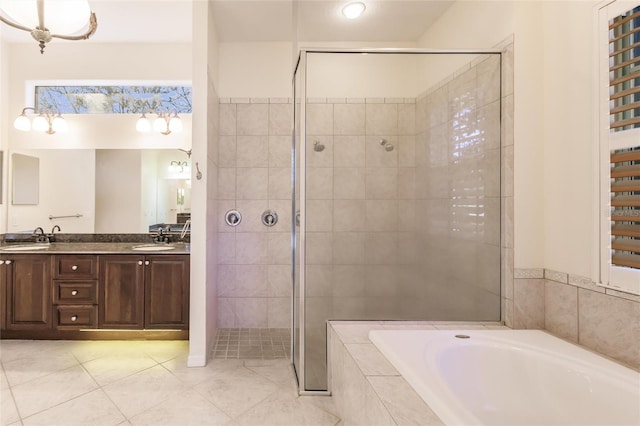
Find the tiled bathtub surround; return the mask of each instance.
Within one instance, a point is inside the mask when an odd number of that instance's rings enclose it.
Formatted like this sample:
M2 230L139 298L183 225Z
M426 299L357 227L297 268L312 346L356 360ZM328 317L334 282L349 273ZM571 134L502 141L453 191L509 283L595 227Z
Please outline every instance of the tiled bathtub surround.
M530 329L544 329L557 336L576 343L615 359L640 371L640 296L633 295L597 286L590 279L565 273L538 268L539 269L516 269L513 290L513 328Z
M423 329L443 329L450 328L463 329L506 328L497 324L487 323L418 323L373 321L367 322L331 321L328 326L329 348L329 366L331 390L336 409L345 424L369 425L374 424L402 424L443 425L438 417L371 342L368 337L368 332L373 329L396 329L400 328Z
M291 137L292 105L287 98L250 98L234 99L222 98L219 105L220 133L219 141L218 208L218 323L220 328L290 328L291 316L290 260L291 202ZM261 223L261 213L268 209L276 210L279 219L277 224L270 229ZM237 209L242 214L242 222L236 227L231 227L225 223L224 214L231 209Z

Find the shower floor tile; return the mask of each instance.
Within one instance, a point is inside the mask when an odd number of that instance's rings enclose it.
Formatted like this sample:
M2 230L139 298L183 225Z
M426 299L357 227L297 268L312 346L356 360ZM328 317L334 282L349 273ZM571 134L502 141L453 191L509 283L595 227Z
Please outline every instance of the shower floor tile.
M214 358L219 359L262 359L266 360L277 359L285 359L290 357L291 345L291 337L289 329L283 328L228 328L226 329L219 329L216 337L212 353Z

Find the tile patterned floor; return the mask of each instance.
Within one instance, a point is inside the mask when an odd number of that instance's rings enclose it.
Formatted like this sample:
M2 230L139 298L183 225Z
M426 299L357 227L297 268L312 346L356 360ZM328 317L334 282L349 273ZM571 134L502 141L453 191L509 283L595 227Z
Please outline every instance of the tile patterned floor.
M220 359L280 359L289 358L291 350L291 335L289 329L269 328L237 328L233 329L219 329L217 333L213 349L213 358Z
M187 368L188 343L184 341L38 341L1 340L0 345L0 425L45 425L49 426L94 425L171 425L335 425L339 423L332 400L327 397L298 396L292 368L288 359L214 359L203 368ZM263 358L271 357L267 350L262 353ZM241 350L238 342L238 357Z

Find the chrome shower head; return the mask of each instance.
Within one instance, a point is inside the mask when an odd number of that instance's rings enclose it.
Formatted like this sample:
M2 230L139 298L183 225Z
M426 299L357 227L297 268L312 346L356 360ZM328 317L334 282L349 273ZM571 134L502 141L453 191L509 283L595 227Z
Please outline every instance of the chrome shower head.
M322 152L325 148L326 147L322 144L321 144L319 140L315 140L313 146L314 144L314 151L318 152Z
M387 152L393 151L394 147L394 145L389 143L388 142L386 139L381 139L379 143L380 143L380 145L384 147Z

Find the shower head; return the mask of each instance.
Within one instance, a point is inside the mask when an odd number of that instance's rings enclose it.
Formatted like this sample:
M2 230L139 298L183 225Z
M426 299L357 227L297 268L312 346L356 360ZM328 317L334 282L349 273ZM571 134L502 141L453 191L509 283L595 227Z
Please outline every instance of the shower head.
M322 152L325 148L326 147L322 144L321 144L319 140L315 140L313 146L314 144L314 151L318 152Z
M388 152L393 151L394 147L394 145L389 143L388 142L386 139L381 139L380 141L380 145L384 147L384 149Z

